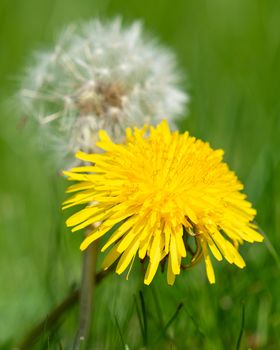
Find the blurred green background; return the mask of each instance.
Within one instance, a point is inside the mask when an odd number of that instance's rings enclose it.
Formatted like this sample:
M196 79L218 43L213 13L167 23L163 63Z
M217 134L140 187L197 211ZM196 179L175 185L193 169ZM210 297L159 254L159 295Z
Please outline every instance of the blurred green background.
M135 269L128 282L113 273L97 289L97 299L92 334L92 349L123 349L121 336L130 349L139 349L143 344L134 298L139 302L138 293L142 289L147 310L148 346L153 349L235 349L241 328L242 302L245 306L245 321L240 349L280 349L280 265L278 260L280 219L280 3L276 0L180 0L173 1L97 0L34 0L16 1L0 0L0 94L1 98L0 117L0 294L0 348L11 349L37 321L79 283L81 257L78 247L83 235L72 235L64 227L60 204L64 197L65 180L58 177L53 169L46 164L46 155L33 147L31 127L22 127L17 112L16 100L11 99L17 90L22 72L33 49L49 47L54 42L57 32L70 22L97 16L108 19L120 14L126 22L142 18L146 28L177 53L180 66L186 77L186 86L191 96L188 117L180 120L178 124L181 130L187 129L194 135L209 141L213 147L226 149L226 159L246 186L246 192L258 211L257 221L268 237L265 244L246 245L241 248L247 264L244 271L225 263L215 264L216 284L212 287L207 282L203 264L194 270L182 273L172 288L166 285L165 276L158 273L151 287L143 287L141 273ZM35 349L68 349L75 332L78 309L74 308L52 332L44 334ZM183 302L183 308L176 314L177 306Z

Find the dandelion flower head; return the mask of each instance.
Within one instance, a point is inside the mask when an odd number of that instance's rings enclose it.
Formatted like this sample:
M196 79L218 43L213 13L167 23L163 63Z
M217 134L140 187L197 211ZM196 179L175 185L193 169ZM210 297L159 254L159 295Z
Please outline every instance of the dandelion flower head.
M238 245L244 242L261 242L263 238L252 223L256 212L241 191L244 187L223 160L223 150L213 150L207 143L192 137L187 133L171 132L167 122L163 121L157 127L126 129L126 141L123 145L114 143L105 131L100 131L100 139L96 144L105 152L98 154L89 154L78 152L77 157L93 165L73 168L70 172L65 172L69 180L79 182L69 187L68 192L78 192L64 203L64 208L82 204L86 204L85 208L72 215L66 222L75 231L99 222L100 226L92 230L79 247L84 250L94 241L107 234L108 238L101 251L111 248L104 261L105 270L117 260L116 272L120 274L133 264L135 257L149 261L144 280L144 284L150 284L155 275L160 263L167 262L167 283L173 285L176 275L180 274L182 267L189 256L192 260L198 259L198 255L204 258L208 278L211 284L216 281L210 257L211 253L217 261L224 259L240 268L244 267L245 263L238 251ZM189 239L195 239L198 253L190 256Z
M176 117L184 112L185 107L188 97L180 87L181 79L177 70L175 57L172 52L161 46L155 41L143 34L141 22L136 22L125 28L119 18L111 22L104 23L98 20L93 20L88 23L69 26L60 36L53 50L46 52L38 52L24 79L20 93L20 98L26 114L36 117L52 139L48 144L54 144L56 151L60 149L65 154L73 155L77 150L92 151L98 136L98 130L105 129L114 140L119 141L124 137L125 128L132 125L140 126L146 123L156 124L167 114Z

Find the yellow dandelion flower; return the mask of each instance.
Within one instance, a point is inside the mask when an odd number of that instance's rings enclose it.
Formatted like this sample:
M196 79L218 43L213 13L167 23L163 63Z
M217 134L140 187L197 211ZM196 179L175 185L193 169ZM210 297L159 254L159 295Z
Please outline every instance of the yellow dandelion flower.
M222 160L223 150L212 150L209 144L188 135L188 133L171 132L166 120L155 127L126 129L126 142L122 144L114 144L105 131L99 132L100 140L97 144L104 152L100 154L89 154L78 152L76 157L93 165L74 168L69 172L65 172L69 180L79 181L68 188L68 192L77 192L73 197L64 202L64 208L87 203L87 206L70 217L66 223L76 231L99 222L99 226L94 228L81 244L81 250L85 250L90 244L110 231L110 236L101 251L113 246L103 262L105 270L117 260L116 273L121 274L132 264L137 253L140 259L148 258L149 262L144 279L145 284L150 284L161 262L167 261L167 281L171 286L184 265L183 262L190 256L189 267L203 256L205 262L207 275L210 283L215 283L215 278L209 252L219 261L224 258L242 269L246 264L238 251L238 245L244 241L253 242L261 242L263 238L252 223L256 213L241 191L243 187L235 175ZM191 256L191 243L188 239L196 239L196 252Z

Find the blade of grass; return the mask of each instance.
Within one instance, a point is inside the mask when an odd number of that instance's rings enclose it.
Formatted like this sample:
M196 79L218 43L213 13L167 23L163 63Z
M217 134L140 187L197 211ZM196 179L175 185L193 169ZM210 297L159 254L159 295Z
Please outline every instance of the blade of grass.
M241 327L238 338L236 348L236 350L240 350L241 343L244 330L245 326L245 306L244 302L242 302L242 306L241 319Z
M120 337L123 349L125 350L126 348L126 344L125 344L122 332L117 318L117 317L116 313L114 316L116 324Z
M279 270L280 270L280 258L278 254L268 237L264 231L258 226L258 229L259 231L265 238L264 242L266 247L271 255L274 259L276 263Z
M183 305L182 301L178 306L174 314L173 315L166 324L163 329L161 333L154 343L153 344L153 348L161 339L162 338L166 336L166 333L171 324L176 320L179 315L179 314L182 309Z
M158 316L159 320L159 324L161 328L165 325L164 324L163 316L159 301L155 286L153 284L151 287L152 294L154 301L156 309L156 313Z
M145 304L144 296L142 291L139 291L140 301L141 308L142 312L143 319L143 323L144 339L143 337L144 342L143 346L147 346L148 342L147 325L147 316Z
M143 321L142 321L140 309L138 304L136 295L134 295L134 299L136 308L137 315L139 322L141 333L143 340L143 344L144 342L145 337L144 332L144 328Z
M192 321L197 331L201 337L205 338L205 334L204 333L201 329L199 324L198 323L196 319L186 307L184 307L184 310L188 316Z

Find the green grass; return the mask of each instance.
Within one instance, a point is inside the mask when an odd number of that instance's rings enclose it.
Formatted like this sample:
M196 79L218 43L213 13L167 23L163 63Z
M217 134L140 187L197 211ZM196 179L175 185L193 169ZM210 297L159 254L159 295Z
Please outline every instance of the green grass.
M0 108L0 157L1 163L0 180L0 347L8 349L35 323L79 282L80 266L80 253L78 247L82 239L82 234L71 235L64 227L60 204L64 197L65 181L57 176L46 162L46 154L34 148L32 137L33 130L31 126L19 127L16 102L6 102L17 90L18 80L32 50L51 45L58 30L73 20L88 19L97 15L108 18L120 13L128 22L139 18L144 20L147 29L176 51L192 98L188 117L177 121L181 130L187 129L194 135L210 142L213 147L225 149L227 161L246 185L246 192L258 211L257 221L265 232L272 248L268 244L244 245L241 250L248 266L243 271L225 263L215 264L216 284L210 287L205 277L204 266L182 273L172 288L166 285L165 276L158 273L150 288L143 286L140 268L136 266L128 282L113 273L97 289L92 340L92 349L123 349L126 343L130 349L139 349L146 342L151 349L236 349L239 337L243 333L239 349L279 349L280 307L280 268L277 262L280 228L280 91L280 2L273 0L193 0L161 1L59 0L41 1L31 0L12 2L2 0L0 4L0 90L2 103ZM74 308L51 335L45 333L36 349L68 349L74 334L78 309ZM139 320L142 316L139 290L143 293L147 333L143 336ZM245 319L242 327L242 306L245 310ZM138 317L136 302L140 309Z

